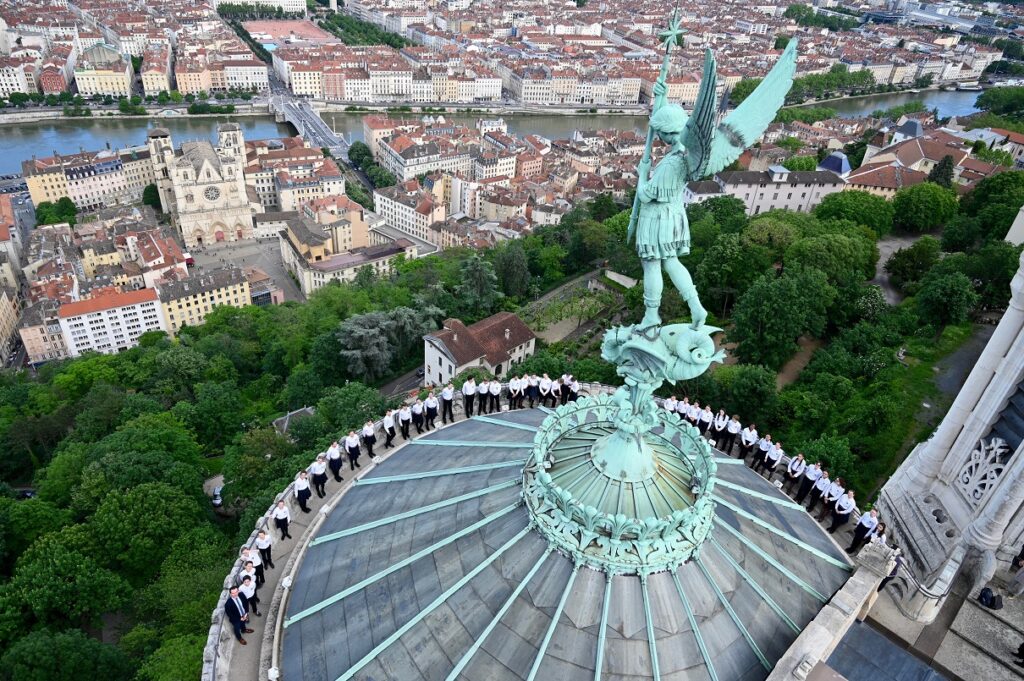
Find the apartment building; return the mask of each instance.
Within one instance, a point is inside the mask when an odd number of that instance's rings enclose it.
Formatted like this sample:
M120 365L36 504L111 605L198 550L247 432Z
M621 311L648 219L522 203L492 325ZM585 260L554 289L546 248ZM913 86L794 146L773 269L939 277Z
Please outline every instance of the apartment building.
M132 65L114 48L102 44L91 47L83 52L82 57L75 67L74 72L79 94L86 96L98 95L127 96L132 95Z
M18 325L20 317L20 299L17 289L0 285L0 367L5 366L14 351L14 341L18 334Z
M243 307L251 303L249 281L242 269L235 267L225 267L202 272L197 275L158 285L160 305L166 329L173 337L185 326L196 326L204 323L207 315L218 306Z
M461 150L449 141L437 138L431 139L415 140L403 133L377 143L380 154L377 157L379 164L401 181L413 179L421 175L437 171L441 171L451 174L463 174L468 176L472 171L472 158L469 151Z
M171 64L171 51L169 45L165 43L153 43L148 46L143 55L143 61L141 69L141 77L144 94L148 96L155 96L162 92L170 92L173 88L171 77L172 73Z
M8 97L11 93L24 93L29 94L38 92L37 80L39 76L39 60L32 57L0 57L0 96Z
M775 209L809 212L828 195L843 190L846 182L832 171L790 171L782 166L772 166L766 171L724 171L717 174L714 179L723 193L741 199L747 207L747 213L752 216Z
M34 366L44 362L68 358L68 352L60 322L59 312L60 304L57 300L44 299L25 308L22 315L18 331L26 351L27 361Z
M90 351L106 354L113 354L137 345L138 337L149 331L167 331L157 291L151 288L125 292L105 292L84 300L61 305L58 316L61 329L70 357L76 357Z
M431 243L436 243L436 233L429 229L433 223L443 221L446 216L445 204L436 198L431 192L421 189L415 179L390 187L375 190L374 197L376 212L384 219L385 223L409 235Z
M143 189L156 180L148 149L143 146L119 150L105 150L32 159L22 162L22 171L33 203L37 205L44 201L55 202L67 196L81 209L89 210L119 203L136 203L141 201Z

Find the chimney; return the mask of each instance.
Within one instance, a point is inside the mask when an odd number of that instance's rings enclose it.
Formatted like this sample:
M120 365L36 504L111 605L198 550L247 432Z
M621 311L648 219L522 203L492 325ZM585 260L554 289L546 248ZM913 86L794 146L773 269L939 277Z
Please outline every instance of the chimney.
M457 332L453 332L452 338L453 342L457 342L458 340L458 336Z
M504 337L506 341L510 339L510 329L506 328L504 330Z

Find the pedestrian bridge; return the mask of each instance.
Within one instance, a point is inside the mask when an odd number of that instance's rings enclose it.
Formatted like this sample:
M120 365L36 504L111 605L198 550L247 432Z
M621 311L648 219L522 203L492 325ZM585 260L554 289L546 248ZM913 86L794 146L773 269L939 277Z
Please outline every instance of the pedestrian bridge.
M295 127L298 133L313 145L330 150L333 157L347 161L350 142L333 130L320 116L306 100L287 95L275 95L269 99L269 108L279 122L286 121Z

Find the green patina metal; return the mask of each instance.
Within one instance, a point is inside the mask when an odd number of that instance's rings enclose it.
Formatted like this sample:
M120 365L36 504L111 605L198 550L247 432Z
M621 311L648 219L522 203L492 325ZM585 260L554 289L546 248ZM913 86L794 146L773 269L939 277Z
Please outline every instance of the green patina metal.
M714 579L710 572L704 564L703 560L699 559L695 562L699 567L722 605L761 663L765 670L771 670L772 666L764 655L746 627L743 623Z
M531 431L531 432L535 430L533 427L501 419L499 419L478 415L471 418L476 421L517 429Z
M515 510L521 505L517 503L508 506L453 534L421 550L385 569L358 582L338 593L285 619L283 626L286 628L299 621L336 603L397 571L470 534Z
M527 526L490 555L478 565L445 591L415 616L374 648L339 677L336 681L346 681L352 678L368 664L434 611L448 600L453 595L522 539L530 533L531 527Z
M569 597L576 578L579 572L580 567L578 564L573 566L559 602L540 646L526 681L534 681L544 658L545 654L559 622L561 616Z
M672 580L683 605L690 625L699 649L710 677L712 681L718 681L718 676L713 663L712 659L699 628L697 621L692 608L678 577L677 573L672 572Z
M657 639L653 622L649 595L647 585L648 577L646 573L641 573L640 577L642 597L643 602L645 619L652 670L652 677L654 681L660 681L661 677L657 647Z
M315 546L327 542L397 522L418 515L450 506L472 499L484 496L493 492L519 485L519 479L513 479L473 492L462 495L424 506L405 512L329 534L318 537L310 542L310 546Z
M353 484L360 485L366 485L418 480L426 478L470 473L509 467L522 467L522 459L508 461L436 470L390 476L383 476L357 479Z
M775 601L745 569L712 537L711 542L715 548L726 560L740 576L769 606L786 624L794 633L799 633L801 629L793 620Z
M606 574L606 581L603 598L598 638L596 649L595 672L594 677L595 681L601 681L607 633L607 628L612 591L612 586L614 575L610 572Z

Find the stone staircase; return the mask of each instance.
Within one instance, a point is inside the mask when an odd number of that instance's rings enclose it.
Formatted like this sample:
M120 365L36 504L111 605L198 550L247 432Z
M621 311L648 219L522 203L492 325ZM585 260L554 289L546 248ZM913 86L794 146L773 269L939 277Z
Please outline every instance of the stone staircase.
M964 681L1024 680L1024 667L1015 664L1013 656L1024 639L1024 601L1004 599L1004 609L995 611L982 607L973 599L967 599L957 614L948 632L942 641L934 657L935 665Z
M999 437L1006 441L1011 452L1016 451L1024 439L1024 380L1017 387L1004 410L1000 414L986 438Z

